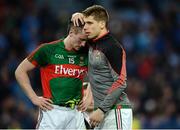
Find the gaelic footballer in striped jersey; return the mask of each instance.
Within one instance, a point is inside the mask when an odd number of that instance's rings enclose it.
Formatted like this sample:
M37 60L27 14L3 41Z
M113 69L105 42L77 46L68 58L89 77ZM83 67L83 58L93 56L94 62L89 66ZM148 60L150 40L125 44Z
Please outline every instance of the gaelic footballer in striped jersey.
M83 26L77 27L76 28L71 22L70 25L67 37L58 40L50 43L46 43L41 45L35 50L23 61L21 63L16 70L15 74L17 80L22 88L33 104L39 107L39 114L37 126L37 129L85 129L83 114L77 110L77 106L83 98L83 80L87 73L88 57L88 52L85 46L87 37L82 30ZM28 74L28 72L36 68L40 69L41 80L43 93L42 97L37 95L32 88Z

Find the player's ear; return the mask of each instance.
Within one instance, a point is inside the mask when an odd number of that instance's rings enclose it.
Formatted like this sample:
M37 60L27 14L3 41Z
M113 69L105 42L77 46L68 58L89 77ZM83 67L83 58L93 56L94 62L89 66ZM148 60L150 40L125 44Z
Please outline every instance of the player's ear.
M101 29L105 28L105 21L101 21L99 22Z
M71 29L69 32L69 36L72 37L73 33Z

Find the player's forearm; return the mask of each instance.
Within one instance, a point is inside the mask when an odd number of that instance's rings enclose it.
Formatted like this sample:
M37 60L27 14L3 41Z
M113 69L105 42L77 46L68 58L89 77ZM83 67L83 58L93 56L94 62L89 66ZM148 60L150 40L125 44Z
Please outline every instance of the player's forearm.
M93 96L92 95L90 83L88 83L88 84L85 97L84 98L85 100L91 103L93 100Z
M16 79L18 82L20 86L32 102L34 98L37 97L37 96L33 89L32 90L32 86L31 86L29 78L27 72L24 71L19 68L17 68L16 72L15 70L15 75Z
M103 101L98 107L103 111L105 112L105 113L111 109L112 109L113 105L115 105L117 101L120 97L125 88L126 87L120 87L118 88L114 91L113 92L108 94Z
M87 110L88 111L92 111L94 107L94 105L93 96L91 91L90 84L89 84L87 89L87 93L85 101L86 101L88 105Z

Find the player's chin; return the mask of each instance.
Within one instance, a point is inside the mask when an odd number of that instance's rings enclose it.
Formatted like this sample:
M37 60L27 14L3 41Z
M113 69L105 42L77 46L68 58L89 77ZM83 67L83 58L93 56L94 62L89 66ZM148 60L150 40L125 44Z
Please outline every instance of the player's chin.
M88 39L95 39L96 37L92 35L88 35Z

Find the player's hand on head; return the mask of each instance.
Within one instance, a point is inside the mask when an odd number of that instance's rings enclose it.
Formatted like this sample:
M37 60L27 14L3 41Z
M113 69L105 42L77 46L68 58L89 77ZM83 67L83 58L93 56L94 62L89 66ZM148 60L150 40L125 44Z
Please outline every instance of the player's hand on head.
M53 107L52 103L53 104L52 100L51 100L47 98L41 97L38 97L34 98L32 102L33 102L33 104L37 106L43 110L45 111L50 110L54 109L53 108Z
M80 21L83 25L84 23L84 17L82 13L74 13L72 16L71 20L75 26L79 26L79 22L77 21Z

